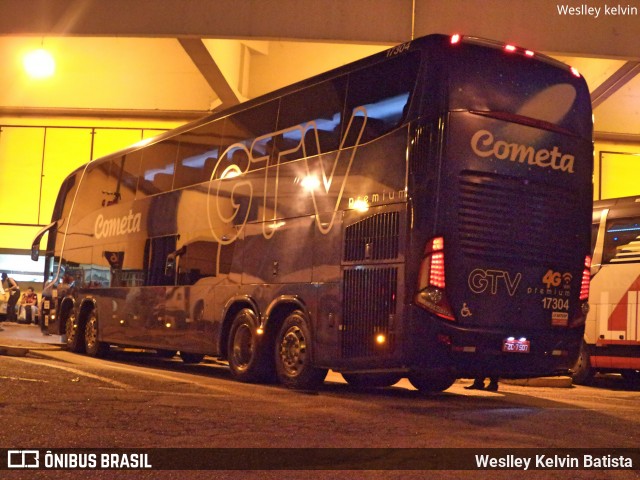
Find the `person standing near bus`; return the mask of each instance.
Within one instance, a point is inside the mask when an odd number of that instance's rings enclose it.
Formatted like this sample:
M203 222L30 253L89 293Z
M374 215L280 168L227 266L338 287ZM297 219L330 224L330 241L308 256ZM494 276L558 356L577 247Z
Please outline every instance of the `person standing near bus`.
M485 378L484 376L480 376L475 378L473 384L469 386L465 387L465 389L469 389L484 390L485 388L484 382ZM489 377L490 381L489 385L486 388L487 391L498 391L498 377Z
M17 321L16 305L20 296L20 289L18 285L14 279L8 276L6 272L2 272L2 283L5 291L9 292L9 298L7 304L7 321Z

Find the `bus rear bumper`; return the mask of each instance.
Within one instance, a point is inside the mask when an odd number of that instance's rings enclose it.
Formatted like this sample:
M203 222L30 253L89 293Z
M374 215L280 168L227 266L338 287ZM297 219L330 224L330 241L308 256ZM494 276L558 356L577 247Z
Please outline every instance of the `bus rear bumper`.
M504 329L483 329L461 326L455 323L430 317L427 313L415 308L411 323L411 332L409 336L410 368L415 370L446 369L453 370L457 378L472 378L480 376L496 376L504 378L526 378L543 376L568 375L576 362L582 340L583 331L579 328L549 331L539 331L516 328L511 331ZM506 351L503 345L509 337L526 346L520 350Z

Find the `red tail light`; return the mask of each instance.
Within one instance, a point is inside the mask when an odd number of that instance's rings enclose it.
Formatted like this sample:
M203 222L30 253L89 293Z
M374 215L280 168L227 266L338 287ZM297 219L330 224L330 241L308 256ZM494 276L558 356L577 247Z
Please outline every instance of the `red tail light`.
M591 263L591 256L586 256L585 258L583 274L582 275L581 286L579 298L582 302L588 300L589 296L590 284L591 275L590 271Z
M427 243L420 269L418 284L418 292L415 298L416 304L434 313L443 318L451 320L455 319L447 300L444 291L446 286L444 240L443 237L436 237Z

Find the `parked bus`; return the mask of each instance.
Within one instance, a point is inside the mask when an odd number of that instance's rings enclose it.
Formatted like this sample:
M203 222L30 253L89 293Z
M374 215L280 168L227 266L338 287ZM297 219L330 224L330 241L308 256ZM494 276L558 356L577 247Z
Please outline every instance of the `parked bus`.
M582 340L588 295L592 185L592 119L588 88L578 72L550 58L521 48L468 37L430 35L252 100L92 162L71 173L62 184L51 223L34 239L33 256L37 257L42 236L47 233L43 323L51 333L65 334L69 350L100 356L112 345L139 346L195 363L207 355L227 360L234 378L254 382L276 379L285 386L309 388L322 382L329 368L341 373L351 385L387 386L406 376L421 392L445 391L457 378L487 375L516 378L567 373L575 363Z
M621 373L627 381L636 382L640 380L640 334L638 310L638 292L640 292L640 197L627 197L594 202L592 239L593 263L592 271L593 275L590 296L591 310L587 316L583 346L573 376L574 382L585 384L589 383L596 371Z

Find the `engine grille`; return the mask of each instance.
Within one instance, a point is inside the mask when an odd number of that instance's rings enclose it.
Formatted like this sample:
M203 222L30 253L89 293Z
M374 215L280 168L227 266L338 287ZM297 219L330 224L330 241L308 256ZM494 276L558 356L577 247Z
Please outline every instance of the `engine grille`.
M575 258L576 238L570 232L576 232L576 222L580 220L573 206L577 201L576 195L566 189L533 182L524 179L492 174L464 172L459 178L458 220L461 250L468 256L493 260L500 259L532 264L548 261L555 263L571 263Z
M397 286L398 270L392 267L384 268L358 268L345 269L343 277L343 293L344 297L343 308L342 341L342 354L344 358L369 357L388 353L393 347L389 334L390 320L396 312ZM383 349L375 343L375 336L382 333L387 336L388 340Z
M399 235L400 229L399 212L386 212L370 216L345 228L344 261L377 260L395 259L398 255L399 245Z

